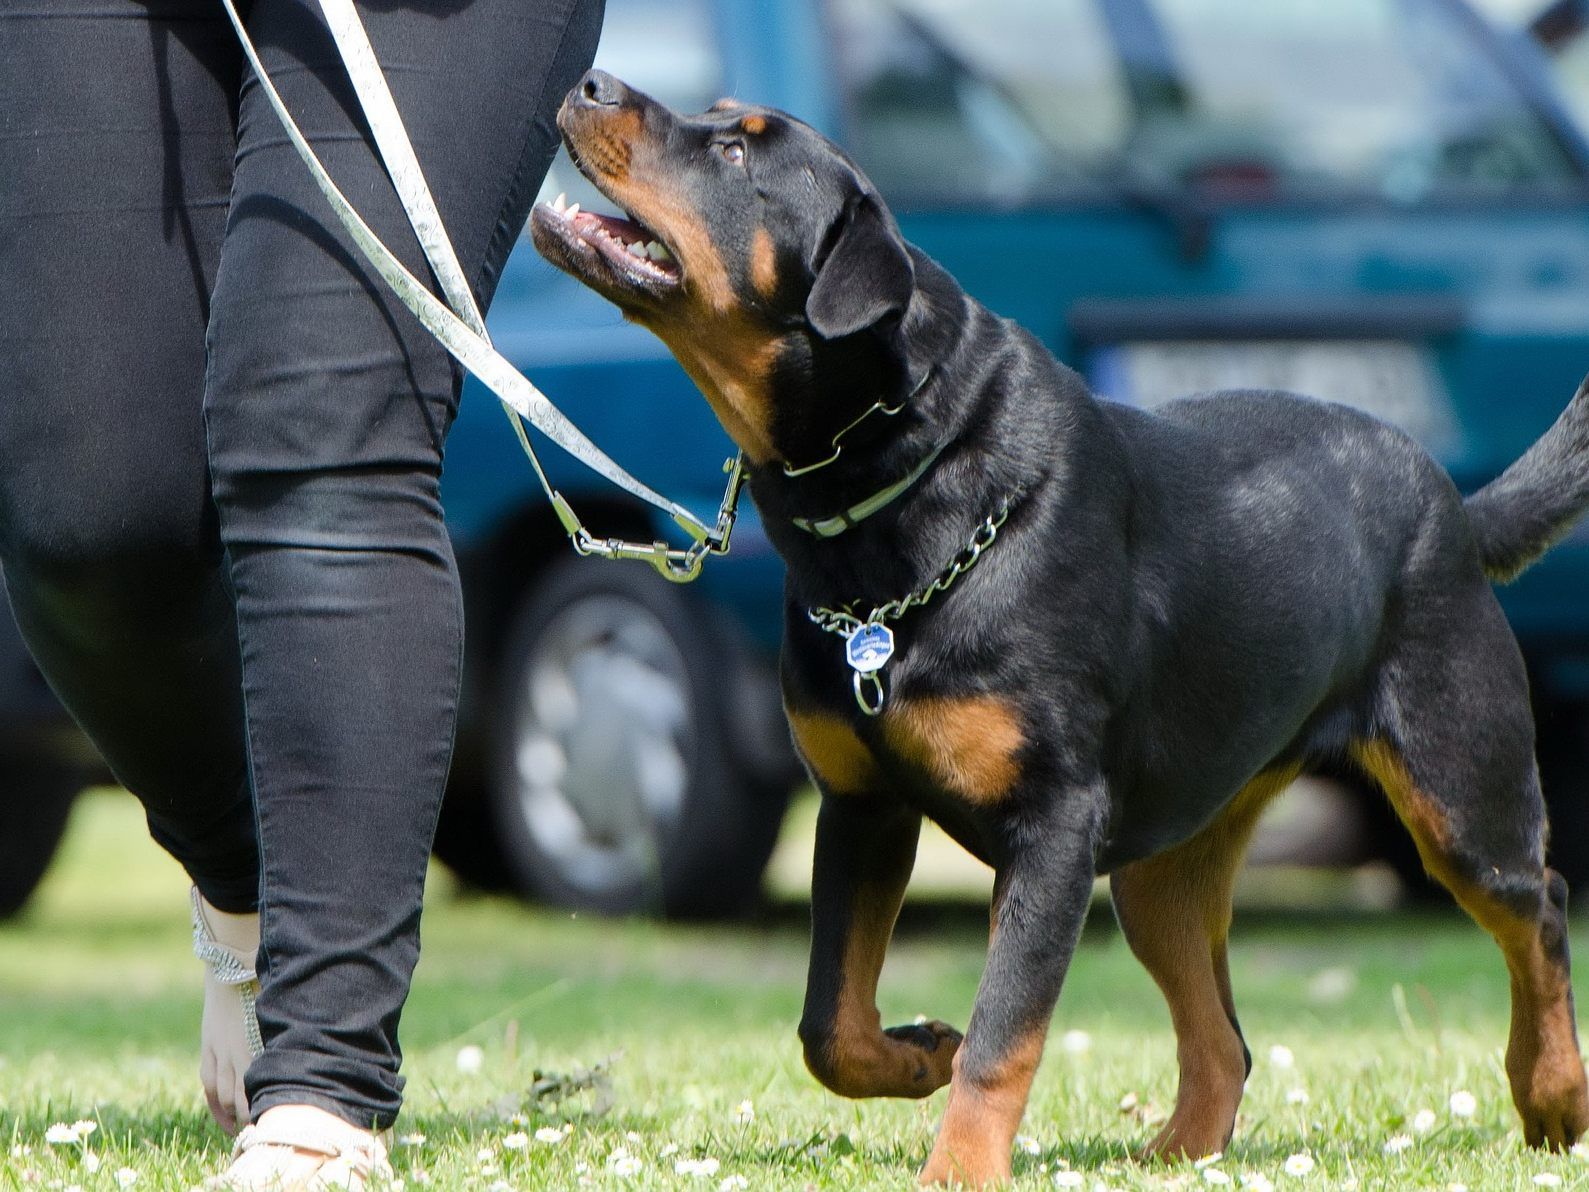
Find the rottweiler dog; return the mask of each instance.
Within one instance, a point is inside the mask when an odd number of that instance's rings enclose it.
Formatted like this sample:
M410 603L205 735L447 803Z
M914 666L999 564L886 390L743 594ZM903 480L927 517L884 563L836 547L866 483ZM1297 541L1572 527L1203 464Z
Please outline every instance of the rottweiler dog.
M845 1097L921 1097L949 1083L948 1103L922 1181L980 1186L1009 1179L1011 1147L1097 874L1107 874L1122 933L1166 997L1179 1045L1176 1109L1145 1151L1155 1157L1204 1156L1227 1146L1251 1061L1234 1010L1226 950L1234 873L1264 805L1299 773L1350 766L1383 789L1433 874L1498 942L1510 973L1514 1008L1505 1068L1529 1144L1567 1147L1589 1126L1589 1098L1575 1031L1562 878L1544 866L1545 829L1524 663L1490 585L1528 567L1589 505L1589 382L1547 434L1493 484L1464 501L1444 471L1406 434L1350 408L1277 392L1231 390L1144 411L1100 400L1030 334L971 300L943 269L903 240L889 210L855 162L810 127L780 111L728 101L684 117L597 70L570 92L558 120L576 164L625 217L541 204L531 218L537 249L666 342L749 460L753 495L788 570L782 688L794 741L822 795L814 868L812 957L800 1038L815 1078ZM874 998L926 815L996 871L987 965L964 1036L941 1021L883 1029Z

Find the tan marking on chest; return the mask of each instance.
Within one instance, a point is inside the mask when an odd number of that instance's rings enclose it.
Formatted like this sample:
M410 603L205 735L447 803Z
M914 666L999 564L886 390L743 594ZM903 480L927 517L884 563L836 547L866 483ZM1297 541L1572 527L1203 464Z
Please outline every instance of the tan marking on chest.
M991 696L905 700L890 707L884 717L884 734L891 748L908 761L923 768L947 788L975 803L995 803L1009 793L1021 775L1017 755L1026 738L1018 716L1010 702Z
M815 779L829 792L844 794L861 793L874 785L877 777L877 766L872 754L851 727L836 717L820 713L803 713L785 709L798 750Z

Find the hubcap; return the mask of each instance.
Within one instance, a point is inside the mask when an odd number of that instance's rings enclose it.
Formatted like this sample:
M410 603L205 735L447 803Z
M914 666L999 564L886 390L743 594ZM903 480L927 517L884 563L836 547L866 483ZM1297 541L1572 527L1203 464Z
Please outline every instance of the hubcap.
M685 661L660 619L643 605L621 596L603 595L584 598L555 615L534 646L517 710L514 774L525 827L541 852L552 860L562 881L592 896L637 885L660 891L661 843L682 812L688 777L687 747L691 714Z

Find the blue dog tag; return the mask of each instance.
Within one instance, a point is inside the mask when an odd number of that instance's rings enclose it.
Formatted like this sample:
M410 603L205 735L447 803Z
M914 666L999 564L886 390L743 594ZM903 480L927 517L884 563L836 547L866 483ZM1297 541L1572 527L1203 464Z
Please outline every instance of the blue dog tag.
M848 663L858 674L871 674L880 670L890 659L895 649L893 632L881 623L868 622L860 627L847 639L846 654Z

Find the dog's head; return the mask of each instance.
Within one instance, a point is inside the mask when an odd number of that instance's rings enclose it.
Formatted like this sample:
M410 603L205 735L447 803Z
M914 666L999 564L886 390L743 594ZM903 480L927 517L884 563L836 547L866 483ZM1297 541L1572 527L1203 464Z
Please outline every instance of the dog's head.
M533 242L547 259L601 294L662 338L705 394L729 433L756 462L781 457L781 449L804 438L802 421L828 422L834 411L790 410L786 393L826 389L824 374L844 375L843 389L871 401L898 385L899 354L891 342L915 289L912 259L892 216L860 170L822 134L784 112L725 100L696 116L679 115L602 71L590 71L567 96L557 118L574 162L599 190L627 213L623 218L541 204L532 215Z

